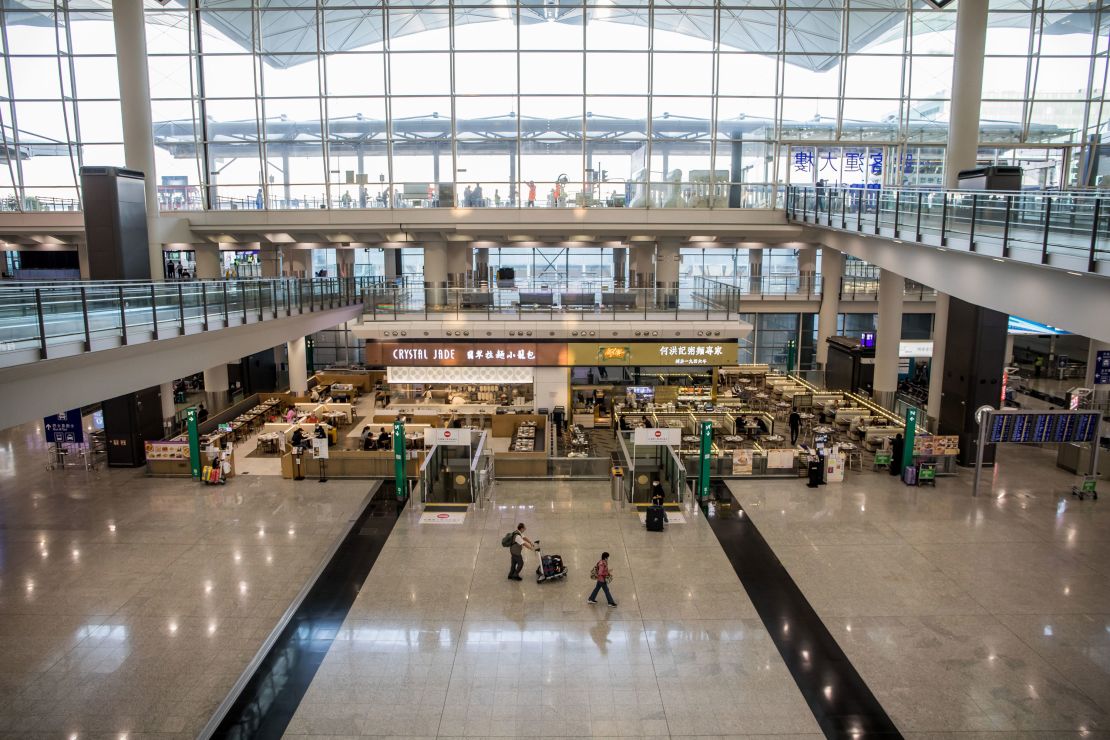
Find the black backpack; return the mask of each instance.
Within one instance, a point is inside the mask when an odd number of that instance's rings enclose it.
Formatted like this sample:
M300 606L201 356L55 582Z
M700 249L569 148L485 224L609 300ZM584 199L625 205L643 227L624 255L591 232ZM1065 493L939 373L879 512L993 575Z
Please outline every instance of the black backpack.
M512 546L515 535L518 533L514 530L515 531L510 532L503 537L501 541L501 545L507 548Z

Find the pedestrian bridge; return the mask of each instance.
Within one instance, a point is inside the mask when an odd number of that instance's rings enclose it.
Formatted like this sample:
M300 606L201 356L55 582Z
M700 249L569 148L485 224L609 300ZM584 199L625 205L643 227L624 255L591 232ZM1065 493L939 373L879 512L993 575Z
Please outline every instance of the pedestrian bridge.
M369 281L355 278L244 280L189 282L53 282L8 284L0 288L0 429L158 384L258 352L362 316Z

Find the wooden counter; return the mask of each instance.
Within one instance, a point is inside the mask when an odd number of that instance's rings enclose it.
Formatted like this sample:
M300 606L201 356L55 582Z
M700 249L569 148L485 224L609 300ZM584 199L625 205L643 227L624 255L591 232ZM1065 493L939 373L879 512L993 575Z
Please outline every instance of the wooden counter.
M542 478L547 476L547 453L542 452L497 452L494 456L494 463L495 477L532 478Z

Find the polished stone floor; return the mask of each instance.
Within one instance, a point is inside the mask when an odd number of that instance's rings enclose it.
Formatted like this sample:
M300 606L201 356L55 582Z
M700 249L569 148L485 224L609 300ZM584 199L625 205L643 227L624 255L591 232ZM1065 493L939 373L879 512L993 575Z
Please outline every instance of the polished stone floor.
M188 481L147 479L138 470L46 471L47 456L39 425L32 424L0 432L0 736L137 738L146 735L195 737L366 496L368 481L301 485L275 477L239 476L226 486L209 487Z
M817 491L769 482L729 482L730 488L900 730L908 737L996 738L1109 736L1110 732L1110 513L1104 502L1078 501L1066 495L1074 477L1053 467L1054 449L1003 448L997 469L984 475L994 483L991 494L971 497L970 474L938 481L937 488L906 488L888 475L856 475Z
M415 512L403 514L288 730L289 735L460 737L605 737L740 736L821 737L817 724L705 520L699 514L661 534L646 532L634 512L613 510L606 482L500 482L493 507L468 514L463 525L420 525ZM543 583L506 581L509 558L499 539L521 520L548 552L560 554L570 568L567 580ZM603 549L610 551L616 609L584 603L592 587L587 574ZM526 559L525 576L535 572L535 556Z
M707 522L694 510L663 534L646 533L633 512L614 510L603 482L499 482L493 506L469 513L463 525L421 525L415 508L404 511L290 726L290 736L517 737L820 737L817 725ZM1054 468L1052 450L1004 449L990 495L971 498L969 474L914 490L881 473L849 473L844 483L810 490L800 481L730 481L730 488L900 730L909 738L952 739L1110 737L1110 515L1104 502L1076 501L1065 495L1073 477ZM39 429L29 425L0 433L0 737L193 738L366 496L368 482L293 483L273 476L241 475L225 488L146 478L136 471L49 471ZM506 581L508 556L498 540L519 521L569 564L568 579L544 584ZM618 609L586 605L589 570L603 548L611 552Z

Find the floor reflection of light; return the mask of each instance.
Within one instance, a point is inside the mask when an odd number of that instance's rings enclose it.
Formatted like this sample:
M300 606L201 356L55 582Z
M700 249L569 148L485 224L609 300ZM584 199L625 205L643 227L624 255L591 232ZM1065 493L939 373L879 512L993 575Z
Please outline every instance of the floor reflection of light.
M831 700L832 694L832 687L830 686L825 686L824 689L824 694L826 698L827 699Z
M175 621L171 621L168 626L170 634L176 634L178 630L178 625Z
M204 585L204 592L207 596L211 594L213 590L213 585L211 581L206 581Z
M241 562L241 553L237 552L233 553L233 558L236 563Z
M209 623L207 630L208 635L214 635L217 629L217 625L214 621Z
M108 525L108 529L110 533L115 533L116 531L116 524L110 522Z
M1043 636L1053 636L1054 633L1051 625L1045 625L1043 629Z
M240 593L244 595L247 593L248 587L247 583L244 581L239 582L239 589Z
M1070 595L1070 587L1068 587L1066 586L1063 591L1064 595L1066 596Z
M80 556L80 552L78 549L74 549L73 551L72 549L72 557L75 561L79 560Z

